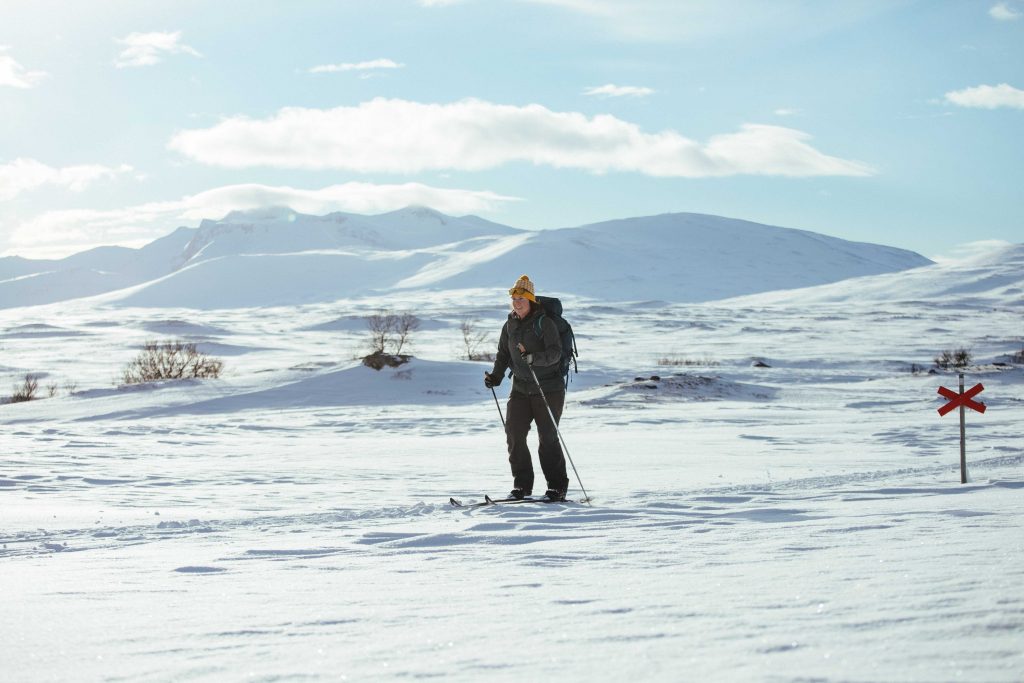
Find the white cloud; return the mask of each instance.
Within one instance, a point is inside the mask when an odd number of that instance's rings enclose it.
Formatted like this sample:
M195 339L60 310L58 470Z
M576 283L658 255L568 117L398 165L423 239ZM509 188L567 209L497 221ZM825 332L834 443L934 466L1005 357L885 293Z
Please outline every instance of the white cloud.
M313 67L308 71L311 73L327 73L357 71L363 71L383 69L395 69L404 68L405 65L389 59L377 59L375 60L353 63L345 63L321 65Z
M519 162L600 173L622 171L664 177L703 177L742 174L801 176L839 175L868 176L874 171L863 163L828 156L808 145L809 134L783 127L747 124L736 132L719 135L702 145L672 130L646 134L639 126L606 114L590 118L576 112L554 112L540 105L511 106L470 99L448 104L426 104L401 100L379 98L356 106L331 109L285 108L269 119L230 118L210 128L184 131L172 137L168 147L200 163L233 168L261 166L312 169L341 169L359 172L411 173L446 170L478 171Z
M776 126L756 124L744 124L738 133L722 134L712 137L704 148L706 155L716 162L716 167L728 169L728 174L769 175L796 177L823 176L872 176L876 171L865 163L825 155L806 143L813 136L798 130Z
M125 47L114 62L118 68L150 66L159 63L166 54L189 54L196 57L203 56L192 47L181 43L181 31L171 32L132 33L125 37L116 41Z
M795 116L801 114L802 110L794 108L779 108L774 111L775 116L786 117Z
M131 171L131 167L126 165L115 168L98 165L83 165L54 168L33 159L18 158L11 162L0 166L0 201L11 200L23 192L35 189L47 185L56 186L79 192L98 180L112 178L119 174Z
M39 84L48 74L43 71L28 71L21 64L8 54L4 54L10 48L0 45L0 87L5 86L26 89L32 88Z
M461 0L418 0L419 4L426 7L435 7L448 6L456 4L463 1Z
M1024 109L1024 90L1018 89L1007 84L1003 83L996 86L984 85L966 88L962 90L947 92L945 96L946 101L964 107L995 109L1001 107Z
M9 252L38 258L63 256L99 245L141 246L184 224L196 224L204 218L219 219L231 211L286 206L301 213L322 214L338 211L361 213L380 213L414 205L428 206L442 212L457 215L495 211L502 204L519 199L486 191L438 188L416 183L386 185L352 182L313 190L254 184L241 184L216 188L174 201L154 202L116 210L68 210L47 212L17 226L11 235Z
M618 86L614 84L606 84L606 85L588 88L583 93L589 96L620 97L643 97L656 93L653 89L645 87L631 86Z
M989 9L989 15L993 18L1000 21L1012 21L1018 19L1023 15L1012 7L1006 2L999 2Z

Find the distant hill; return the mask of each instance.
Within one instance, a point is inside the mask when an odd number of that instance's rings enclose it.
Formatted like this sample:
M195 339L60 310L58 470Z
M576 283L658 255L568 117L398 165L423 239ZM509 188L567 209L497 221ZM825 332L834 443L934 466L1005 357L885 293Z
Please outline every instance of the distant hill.
M117 247L101 247L76 254L60 260L33 260L16 257L0 258L0 308L46 304L110 292L151 280L173 272L183 265L183 252L197 230L182 227L171 234L155 241L140 249Z
M988 306L1024 306L1024 244L1014 244L993 249L975 257L956 262L935 264L902 272L859 278L793 291L781 291L764 293L733 300L737 305L809 305L827 303L866 302L890 302L931 300L937 303L950 302Z
M782 228L709 215L679 213L611 221L573 228L535 232L528 239L510 245L495 262L478 262L433 283L436 287L450 288L499 286L515 280L515 271L523 270L544 290L612 300L663 300L675 302L701 302L767 291L805 287L867 275L900 271L932 263L915 252L871 244L855 243L806 231Z
M103 300L114 304L149 307L234 308L321 302L400 290L508 287L521 273L529 273L543 293L575 295L613 300L656 300L697 302L836 282L857 277L902 271L932 263L914 252L877 245L851 242L814 233L713 216L683 213L618 220L571 228L539 231L520 230L472 216L452 217L419 206L375 216L340 213L312 217L281 208L233 213L218 221L204 220L198 228L183 228L138 250L113 247L95 249L60 260L0 259L0 307L35 305L106 293Z

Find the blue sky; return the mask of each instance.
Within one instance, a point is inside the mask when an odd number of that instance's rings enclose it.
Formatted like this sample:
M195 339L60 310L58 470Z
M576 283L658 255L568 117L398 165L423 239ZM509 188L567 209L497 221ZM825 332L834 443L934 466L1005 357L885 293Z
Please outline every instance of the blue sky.
M671 0L412 0L262 2L258 3L6 0L0 9L0 255L54 257L102 244L140 245L177 228L240 209L283 203L305 213L378 213L420 203L454 215L471 213L521 228L565 227L616 218L682 211L716 214L906 248L934 257L953 253L966 243L987 240L1022 242L1024 203L1019 199L1024 142L1024 0L701 1Z

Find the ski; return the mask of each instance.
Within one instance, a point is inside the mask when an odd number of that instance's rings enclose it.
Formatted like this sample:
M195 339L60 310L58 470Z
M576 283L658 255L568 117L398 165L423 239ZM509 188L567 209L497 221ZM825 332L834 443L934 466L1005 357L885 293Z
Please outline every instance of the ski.
M493 499L486 495L485 496L485 500L480 502L466 503L452 497L450 499L450 504L455 507L465 507L469 508L474 507L480 507L502 503L521 502L519 500L511 498L497 499Z
M543 498L525 498L521 499L511 498L492 499L488 495L484 495L485 500L481 502L465 503L452 497L450 499L450 504L454 507L462 507L467 508L489 506L501 504L544 503L542 504L561 503L574 503L579 502L574 500L554 501Z

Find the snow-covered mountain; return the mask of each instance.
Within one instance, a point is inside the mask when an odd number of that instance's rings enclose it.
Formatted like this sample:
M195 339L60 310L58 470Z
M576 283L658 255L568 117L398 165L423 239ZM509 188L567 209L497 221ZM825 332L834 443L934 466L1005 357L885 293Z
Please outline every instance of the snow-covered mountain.
M291 253L340 250L366 254L373 252L419 249L481 237L511 234L518 230L473 216L452 217L424 207L413 207L376 216L367 216L337 212L322 216L301 215L286 208L275 207L261 210L233 212L220 221L203 221L183 253L186 264L226 256Z
M742 305L800 305L862 301L905 301L932 300L936 302L953 301L959 305L970 304L989 306L1024 306L1024 244L1012 244L990 250L971 258L869 277L856 278L796 291L776 291L741 298L734 301Z
M34 305L105 293L109 302L133 306L175 306L197 308L229 308L321 302L399 290L421 289L504 288L523 272L531 275L542 292L621 300L707 301L763 292L820 285L857 277L902 271L932 263L916 253L878 245L851 242L819 234L706 215L681 213L618 220L572 228L538 231L516 229L473 216L451 217L420 206L376 216L337 213L313 217L282 208L233 213L218 221L204 220L197 229L183 228L138 250L111 247L92 250L57 261L32 261L16 258L0 259L0 308Z
M680 213L610 221L575 228L536 232L501 255L500 265L481 261L443 280L444 288L501 286L517 268L527 273L545 290L616 300L654 299L685 303L708 301L760 292L800 288L862 276L900 271L932 263L916 253L878 245L852 242L806 231L789 229L709 215Z
M233 212L220 220L203 220L198 228L182 227L140 249L101 247L58 260L32 260L19 257L0 258L0 308L44 304L120 290L156 280L217 258L277 254L293 254L318 251L360 255L370 263L379 255L487 236L499 236L521 231L473 216L455 218L418 206L376 216L339 213L311 217L278 207L260 210ZM241 273L230 262L202 270L201 277L238 277L237 286L243 289L252 280L292 281L297 292L306 292L312 300L322 300L315 277L304 284L303 267L296 273L275 271L280 264L272 263L269 274L256 257L244 260L246 266L258 269ZM299 301L305 298L274 296L272 288L256 286L255 292L268 291L276 300ZM180 280L184 288L198 273L191 273ZM315 263L309 269L318 272Z
M113 291L158 278L174 271L182 265L182 255L197 229L183 227L139 249L119 247L99 247L58 260L33 260L16 257L0 258L0 308L46 304Z

